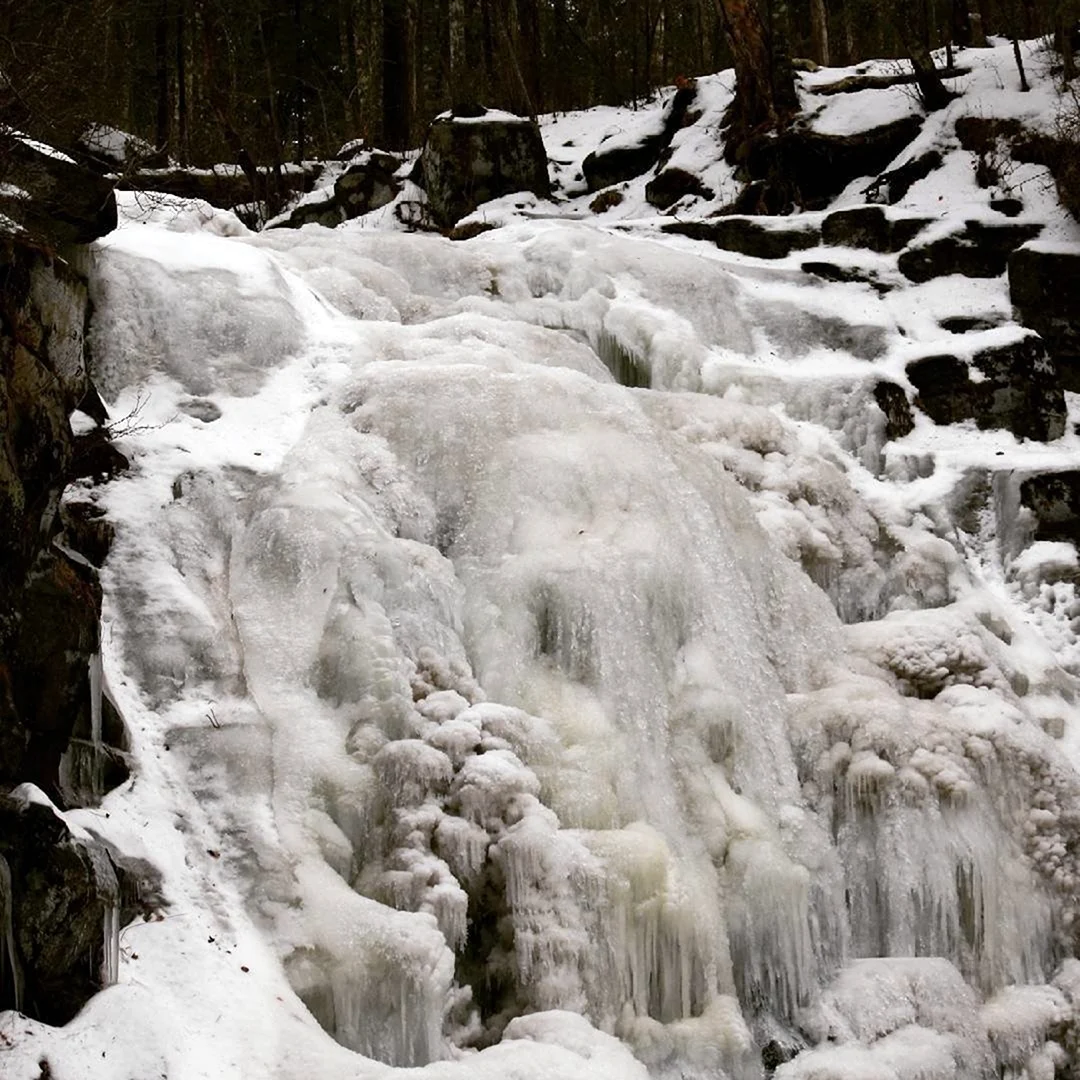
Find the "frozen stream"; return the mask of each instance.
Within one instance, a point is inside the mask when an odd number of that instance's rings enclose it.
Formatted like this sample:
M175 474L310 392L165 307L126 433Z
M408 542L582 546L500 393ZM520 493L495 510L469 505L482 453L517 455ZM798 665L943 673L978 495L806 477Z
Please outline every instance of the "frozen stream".
M872 295L741 273L692 248L563 224L520 225L467 243L350 228L242 235L221 215L201 224L181 213L158 224L130 224L98 245L92 338L96 382L126 426L135 469L99 492L118 533L105 573L105 678L132 731L135 778L94 810L70 815L162 867L167 908L122 933L119 978L64 1031L29 1040L12 1058L30 1070L45 1039L56 1075L186 1078L410 1075L453 1078L753 1078L782 1059L776 1078L1051 1077L1080 976L1071 960L1080 782L1067 754L1077 721L1067 618L1046 614L1042 631L1008 583L993 537L959 535L950 519L948 447L935 482L904 479L918 442L890 457L871 386L901 353L893 313ZM601 359L645 373L653 389L621 387Z

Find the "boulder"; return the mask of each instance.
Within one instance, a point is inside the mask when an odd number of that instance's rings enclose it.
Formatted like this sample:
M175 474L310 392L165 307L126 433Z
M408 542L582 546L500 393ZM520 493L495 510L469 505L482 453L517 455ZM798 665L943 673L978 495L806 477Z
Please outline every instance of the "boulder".
M684 124L689 108L696 96L696 85L689 84L677 90L653 130L632 139L615 136L608 139L584 159L582 168L590 193L641 175L656 165L665 149L669 146L675 134Z
M882 380L874 388L873 394L876 402L886 417L886 437L890 440L902 438L914 429L914 421L908 396L904 389L897 384Z
M764 182L757 199L759 213L784 213L797 205L807 209L822 209L853 180L861 176L874 176L889 164L917 135L922 125L922 117L911 116L852 135L834 135L803 128L793 128L778 136L752 138L746 143L738 162L744 179Z
M953 355L929 356L909 363L905 371L917 391L916 405L937 423L946 424L973 419L980 429L1007 429L1020 438L1048 441L1061 437L1065 433L1066 413L1064 397L1053 361L1047 355L1041 339L1035 334L1028 334L1020 340L976 352L969 363Z
M317 224L332 228L344 221L360 216L390 203L401 190L401 183L395 175L401 164L401 159L379 150L359 150L331 188L323 189L302 200L285 215L271 222L273 227L299 228L308 224Z
M1080 546L1080 470L1062 470L1030 476L1020 483L1020 503L1031 511L1035 519L1034 540L1069 541Z
M890 291L894 286L892 282L884 279L875 270L857 266L843 265L825 260L807 260L800 265L803 272L827 281L852 284L861 284L870 285L880 296Z
M6 963L0 967L0 1009L13 1008L46 1023L58 1025L68 1022L95 991L115 980L123 880L104 846L90 837L76 838L40 790L23 784L10 795L0 795L0 916L10 920L10 938L0 944Z
M526 190L544 198L550 194L546 153L536 121L501 112L476 108L466 111L480 115L459 116L452 113L443 114L430 124L420 160L420 170L431 216L441 228L450 228L483 203L500 196Z
M715 198L715 193L703 183L699 177L681 168L668 167L646 185L645 194L647 202L661 210L667 210L686 195L709 200Z
M990 224L969 220L962 232L943 237L924 245L909 248L901 253L898 260L899 270L911 281L921 283L954 273L975 278L995 277L1005 272L1012 253L1023 244L1037 236L1043 227L1038 224L1020 224L1010 223Z
M168 152L156 148L141 137L104 124L90 124L78 139L74 149L83 163L99 172L123 173L139 168L167 168L169 164Z
M60 763L77 722L84 720L87 727L92 706L88 660L99 651L99 621L101 593L95 570L51 547L39 555L24 585L21 596L20 619L8 649L10 701L15 710L6 726L21 735L25 750L20 756L6 759L0 766L0 781L11 784L27 779L45 790L55 800L66 804L60 781Z
M0 158L3 162L3 183L0 187L0 213L24 228L31 235L51 245L84 244L108 233L117 226L117 207L112 182L77 163L70 157L44 144L9 132L0 133Z
M1042 247L1037 245L1019 248L1009 256L1008 275L1011 299L1020 321L1038 332L1043 339L1050 354L1057 364L1064 389L1080 393L1080 249L1080 245L1060 245Z
M955 316L939 319L939 325L949 333L958 334L976 333L995 328L1001 324L1002 320L994 317L971 315L973 316Z
M710 241L723 249L765 259L777 259L786 257L793 251L810 249L820 243L820 232L814 225L804 222L784 221L765 224L758 218L732 215L708 221L673 222L662 226L664 232Z
M900 251L931 221L927 218L917 217L890 217L881 205L867 205L847 208L829 213L822 222L822 242L827 245L866 248L874 252L889 253Z
M267 228L299 228L309 224L317 224L331 229L346 219L346 215L338 202L331 188L299 203L286 214L269 222Z
M355 218L390 203L400 191L402 185L395 175L401 164L401 160L393 155L377 150L361 152L334 183L335 200L347 219Z
M624 195L622 191L616 188L609 188L600 192L589 202L589 210L597 214L604 213L613 208L621 205L624 200Z

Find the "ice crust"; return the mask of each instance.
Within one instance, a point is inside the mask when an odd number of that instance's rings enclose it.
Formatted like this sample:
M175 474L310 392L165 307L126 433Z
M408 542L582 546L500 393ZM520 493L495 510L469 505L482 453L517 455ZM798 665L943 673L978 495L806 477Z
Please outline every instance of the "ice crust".
M1030 598L1076 562L1047 545L1004 553L998 592L986 586L977 554L935 524L926 476L890 499L880 478L899 466L870 400L870 362L903 365L896 310L868 294L842 312L857 347L838 352L836 296L668 245L561 223L522 223L466 244L353 227L248 234L206 209L128 211L126 226L98 246L94 276L94 377L117 414L138 413L126 442L136 469L100 494L119 532L104 573L104 678L128 719L140 771L95 827L163 864L168 917L136 922L107 954L113 985L59 1036L30 1025L10 1057L14 1078L31 1077L43 1046L58 1077L93 1058L95 1077L127 1076L123 1065L96 1064L121 1015L142 1018L149 1034L125 1051L134 1075L276 1077L758 1078L767 1041L803 1051L776 1069L778 1079L1051 1077L1080 979L1061 959L1075 912L1080 785L1052 729L1071 721L1066 674L1000 599L1011 588ZM187 1056L162 1011L206 1033ZM149 838L142 823L158 814L167 824ZM825 377L797 374L829 356Z

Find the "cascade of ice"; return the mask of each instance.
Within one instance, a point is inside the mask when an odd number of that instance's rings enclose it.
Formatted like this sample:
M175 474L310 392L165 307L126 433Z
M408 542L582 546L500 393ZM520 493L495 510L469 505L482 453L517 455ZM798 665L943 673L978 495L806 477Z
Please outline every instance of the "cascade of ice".
M334 272L386 291L374 322L328 358L314 350L268 406L224 403L260 417L238 440L222 439L180 486L150 492L139 542L167 564L157 596L138 591L144 551L121 535L112 574L129 588L119 628L157 705L205 735L206 700L215 701L213 737L189 740L190 769L213 792L227 859L302 1000L341 1044L393 1065L420 1065L510 1036L530 1013L567 1009L628 1041L657 1077L758 1076L760 1047L770 1038L893 1038L881 1054L900 1061L916 1027L934 1028L927 1077L958 1047L971 1047L979 1076L992 1051L978 1024L979 996L1051 976L1076 882L1077 788L1047 740L1024 734L1019 692L994 663L993 632L949 633L944 646L889 618L856 651L824 593L802 571L816 567L850 619L880 616L905 573L945 606L958 559L908 552L890 568L875 547L882 525L852 488L827 441L805 438L780 415L749 404L639 387L698 387L704 341L751 347L731 275L659 250L646 275L632 246L614 237L588 243L564 229L536 233L514 257L417 238L320 233L259 239L266 290L283 290L281 266L261 246L328 280L325 244L341 245ZM162 361L186 394L207 392L205 372L192 373L186 314ZM229 388L257 395L266 364L241 369L197 326ZM237 290L226 346L244 356L243 305L256 320L267 298ZM272 455L261 441L291 394L301 401ZM122 252L118 281L141 289L136 259ZM1042 1053L1026 1032L1009 1054ZM512 322L513 312L580 337ZM629 277L648 306L619 293ZM686 285L698 269L714 292Z

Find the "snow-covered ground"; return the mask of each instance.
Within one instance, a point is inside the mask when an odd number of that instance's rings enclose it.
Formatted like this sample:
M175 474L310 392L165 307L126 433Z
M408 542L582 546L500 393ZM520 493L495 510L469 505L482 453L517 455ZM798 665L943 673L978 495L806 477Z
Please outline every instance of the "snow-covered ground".
M657 118L608 108L544 123L559 201L507 197L473 215L503 227L463 243L403 230L389 207L340 227L250 233L230 215L191 204L123 195L123 227L95 245L93 377L123 429L133 471L90 491L118 528L104 576L104 679L131 732L133 776L96 807L64 816L163 871L164 905L121 931L119 977L62 1030L0 1015L0 1074L78 1080L389 1077L555 1080L762 1076L762 1047L805 1051L776 1070L778 1079L1050 1077L1066 1051L1054 1040L1080 1007L1080 964L1069 958L1080 868L1080 724L1075 550L998 526L1010 472L1072 467L1080 458L1075 398L1066 435L1050 445L919 417L910 435L890 442L872 390L882 378L904 387L911 358L1015 337L1005 278L908 284L891 256L865 255L894 289L820 282L799 269L815 250L767 263L661 233L638 179L614 210L595 216L576 173L587 150ZM1057 101L1042 52L1026 46L1032 92L1018 95L1009 47L967 52L957 101L928 120L916 149L938 146L945 161L899 204L953 229L1013 192L1053 242L1080 243L1039 169L1017 165L998 191L979 187L950 126L957 115L1006 115L1051 124ZM716 140L731 73L699 81L701 118L677 134L670 163L696 171L724 202L737 187ZM821 130L845 132L916 110L909 88L814 98L813 86L851 71L804 76L804 103ZM938 320L959 313L1001 324L977 335L948 334ZM621 363L645 375L649 390L619 386L610 370ZM863 202L856 183L835 204Z

